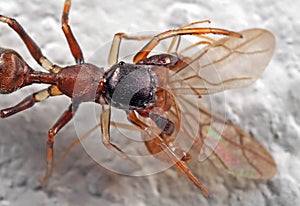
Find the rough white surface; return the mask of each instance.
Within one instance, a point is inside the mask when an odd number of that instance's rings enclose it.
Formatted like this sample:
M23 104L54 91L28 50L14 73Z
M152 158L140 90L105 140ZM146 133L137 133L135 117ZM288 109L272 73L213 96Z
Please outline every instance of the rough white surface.
M299 90L300 78L299 46L300 42L300 1L285 0L281 1L261 0L253 1L249 0L243 1L233 0L213 1L188 0L184 1L168 0L153 1L113 0L95 1L74 0L71 11L70 23L86 57L92 56L103 44L111 40L114 33L122 31L128 33L143 31L162 31L197 20L210 19L213 26L238 30L255 27L266 28L276 36L277 45L274 57L262 77L251 87L235 91L226 92L228 104L227 111L233 119L247 131L251 131L268 149L273 155L278 165L278 173L271 181L262 182L233 178L221 172L208 172L214 175L207 175L201 166L196 166L196 175L200 177L212 195L207 200L186 178L178 178L176 171L171 169L165 172L145 177L132 177L117 175L101 167L91 160L81 146L77 146L51 180L50 186L44 189L39 188L38 179L44 172L45 139L48 129L68 105L68 99L61 97L54 98L40 104L29 110L7 119L0 120L0 205L131 205L259 205L300 205L300 154L299 150L300 142L300 94ZM21 23L41 47L46 56L54 62L61 65L73 64L73 60L60 27L60 17L64 1L18 0L2 1L0 3L0 14L14 17ZM38 68L23 44L14 32L5 25L0 24L0 46L16 49L32 67ZM59 133L55 146L58 154L64 151L69 142L76 137L73 123ZM10 106L38 88L34 86L9 95L0 95L0 107L4 108ZM106 59L105 55L98 58Z

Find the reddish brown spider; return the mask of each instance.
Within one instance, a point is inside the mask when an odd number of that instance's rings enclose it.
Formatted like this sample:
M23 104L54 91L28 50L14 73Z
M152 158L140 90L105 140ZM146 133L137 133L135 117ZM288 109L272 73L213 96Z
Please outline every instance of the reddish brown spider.
M75 59L76 65L61 67L51 63L43 54L40 49L15 19L0 15L0 21L11 27L23 40L32 56L47 72L34 71L22 58L18 53L10 49L0 49L0 92L4 94L11 93L25 86L35 83L49 84L50 86L27 97L16 106L0 110L0 117L5 118L31 107L36 103L44 100L51 96L66 95L71 99L71 104L54 125L48 130L47 147L47 168L45 178L51 174L53 162L53 148L55 135L71 120L81 103L92 101L102 105L101 123L102 137L105 146L127 160L127 155L119 148L110 142L110 115L112 106L126 111L129 121L141 129L144 133L146 148L159 159L175 164L207 197L208 192L190 170L185 162L190 159L190 155L179 147L174 140L180 132L195 143L196 147L202 152L210 151L209 159L214 159L216 166L226 170L230 173L251 178L269 179L276 173L276 165L271 155L253 138L228 121L216 116L217 124L225 124L222 132L218 127L210 126L210 121L213 115L209 110L184 98L185 95L197 95L199 99L203 95L228 89L246 86L256 80L268 63L273 53L275 41L273 36L270 32L260 29L252 29L243 31L239 33L217 28L202 28L193 27L197 22L186 25L175 30L166 31L155 36L134 56L133 63L118 62L119 47L122 39L140 40L146 38L142 36L129 36L123 33L118 33L114 37L110 52L109 59L110 68L106 70L85 62L80 46L76 40L68 23L68 19L71 1L65 0L62 18L62 28L68 42L71 52ZM148 56L163 39L174 38L167 53ZM179 38L184 35L196 36L201 40L178 52ZM183 52L202 46L201 50L190 56L184 56ZM214 34L229 36L217 41L203 35ZM217 79L207 74L212 67L216 70L221 78ZM181 115L189 115L190 126L181 123ZM194 136L188 131L196 125L200 131ZM218 137L218 143L212 149L210 137ZM172 47L178 42L175 52L171 54Z

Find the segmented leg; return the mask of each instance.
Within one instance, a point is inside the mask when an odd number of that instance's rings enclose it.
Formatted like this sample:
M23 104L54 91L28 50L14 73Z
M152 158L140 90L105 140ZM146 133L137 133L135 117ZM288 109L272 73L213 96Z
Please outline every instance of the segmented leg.
M124 33L120 32L115 34L113 40L109 55L108 62L108 63L110 66L117 63L118 62L118 58L121 41L123 39L130 40L134 40L139 41L153 38L153 36L130 36ZM186 25L180 27L179 29L183 29L194 25L197 24L206 23L210 23L210 21L208 20L202 20L204 21L199 21L190 23ZM169 51L173 48L177 39L175 38L174 38L171 43L168 50Z
M51 96L55 96L63 94L58 90L59 89L55 86L51 86L46 89L44 89L38 92L31 94L33 95L28 96L21 101L21 102L16 105L12 107L0 110L0 118L5 118L24 110L25 110L33 106L34 106L35 103L40 102L46 99Z
M4 22L5 23L9 26L18 34L25 44L29 51L32 56L37 62L39 64L46 70L50 72L56 73L61 70L61 68L55 65L53 65L51 61L50 61L43 55L41 50L31 37L28 35L24 29L15 19L1 15L0 16L0 22Z
M149 141L157 147L160 147L160 150L163 151L167 158L168 158L176 165L178 169L186 175L202 192L205 196L208 196L208 191L193 174L188 167L184 161L176 155L163 139L158 135L153 132L149 126L140 120L139 120L134 111L132 111L128 113L128 117L129 121L141 128L148 136L150 139Z
M185 52L191 49L200 45L204 45L204 44L208 45L211 44L217 40L214 40L214 39L207 36L202 35L198 35L196 36L204 40L199 41L183 49L179 52L179 48L181 41L181 36L175 36L173 37L168 49L167 52L168 53L173 53L181 55ZM207 23L211 23L210 20L202 20L204 21L199 21L193 22L183 26L182 26L177 29L184 29L193 26L197 24ZM176 44L176 46L174 51L172 52L172 50L175 45L175 42ZM177 44L176 42L177 41Z
M102 140L106 148L114 152L122 158L128 160L134 165L138 167L137 163L136 163L129 158L122 150L112 143L111 144L110 135L110 120L111 110L110 105L104 105L102 106L101 121Z
M175 45L176 41L177 41L176 47L175 49L175 53L177 53L180 42L180 36L174 36L172 40L167 51L167 53L171 53L171 51ZM179 27L178 29L183 29L193 26L197 24L209 23L209 24L211 23L210 20L204 20L200 21L196 21L185 25Z
M80 64L84 63L84 59L82 51L74 35L73 34L71 29L69 25L68 18L70 10L71 4L71 0L65 0L64 7L62 15L62 29L64 33L70 48L72 54L75 59L76 64Z
M101 127L101 121L100 123L96 125L92 128L88 130L85 134L72 141L68 146L63 154L52 168L51 172L48 177L58 168L60 167L64 160L73 148L74 147L89 136L90 134L100 127ZM110 122L110 125L115 127L129 130L133 130L140 131L140 128L137 127L132 125L125 124L114 122ZM47 181L47 179L43 179L46 181Z
M140 41L152 38L152 36L128 36L127 34L123 33L117 33L116 35L115 33L113 40L110 51L108 59L108 63L110 66L117 63L118 61L119 51L122 38L123 39L129 40L133 40Z
M185 35L195 35L212 34L216 34L232 36L240 38L242 37L241 34L231 31L215 28L184 28L186 29L170 30L166 31L155 36L136 54L133 60L134 64L135 63L147 57L150 52L159 44L159 42L165 39L176 36Z
M46 158L46 162L47 164L46 173L45 175L41 180L42 185L48 179L52 172L53 162L53 154L54 138L57 133L72 119L74 115L77 110L79 105L77 104L71 104L68 109L64 112L53 126L49 129L48 134L47 143L46 148L47 146Z

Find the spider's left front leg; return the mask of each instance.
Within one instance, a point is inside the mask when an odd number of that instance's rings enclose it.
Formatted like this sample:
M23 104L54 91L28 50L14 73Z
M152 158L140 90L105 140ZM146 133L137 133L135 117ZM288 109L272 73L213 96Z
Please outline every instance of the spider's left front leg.
M140 41L153 38L151 37L153 36L134 36L128 35L122 32L118 33L117 32L114 36L110 50L110 51L108 59L108 63L110 67L118 62L120 46L121 45L121 41L122 39L129 40Z

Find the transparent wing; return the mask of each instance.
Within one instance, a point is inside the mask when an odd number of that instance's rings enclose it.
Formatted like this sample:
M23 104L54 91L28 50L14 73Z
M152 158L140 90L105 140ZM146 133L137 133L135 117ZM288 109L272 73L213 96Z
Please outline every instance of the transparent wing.
M216 114L214 114L208 109L193 100L186 98L184 98L189 96L179 96L177 103L180 108L182 113L188 121L181 124L181 133L193 141L195 148L197 148L199 152L198 160L203 161L207 159L212 160L212 163L218 168L228 171L228 173L239 176L256 179L270 179L276 172L276 164L273 158L265 148L254 138L242 130L231 122ZM197 131L195 136L194 131Z
M245 87L255 81L262 73L269 62L273 53L275 45L275 38L269 31L261 29L250 29L239 32L244 38L226 37L212 43L205 47L200 51L196 52L191 58L184 58L185 66L174 68L175 72L170 79L170 87L178 94L186 94L192 91L196 91L201 94L207 94L235 88Z

